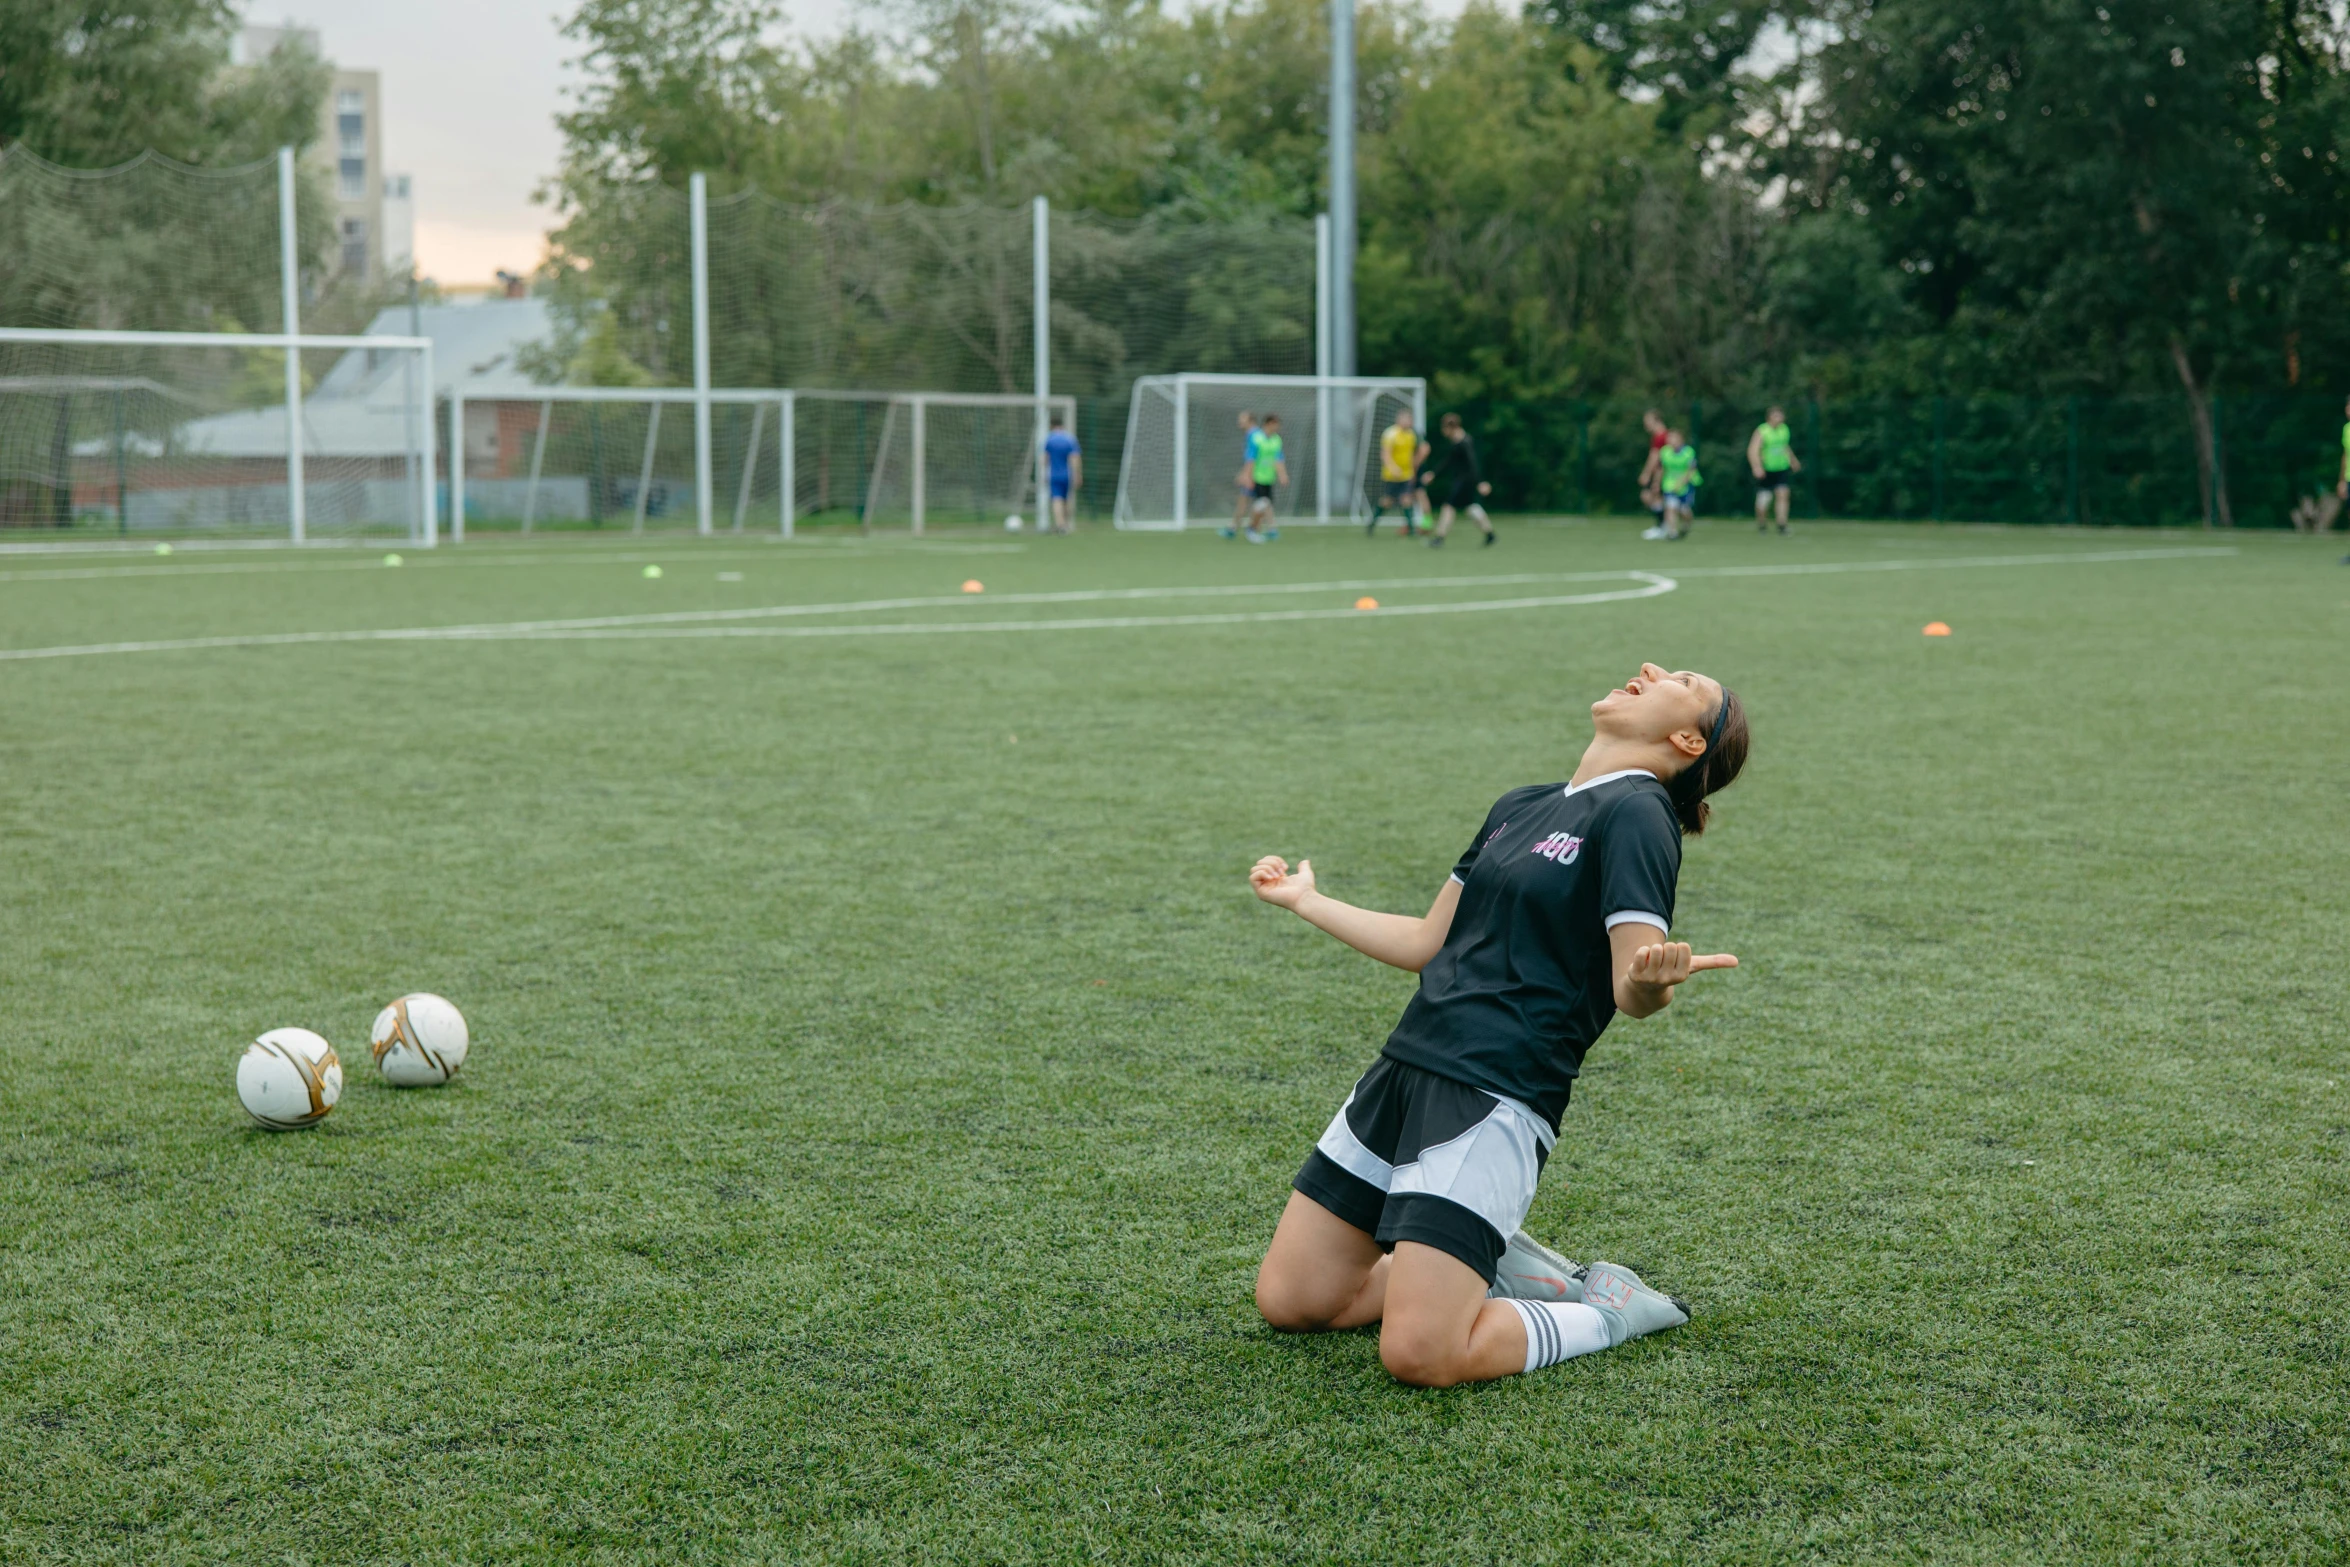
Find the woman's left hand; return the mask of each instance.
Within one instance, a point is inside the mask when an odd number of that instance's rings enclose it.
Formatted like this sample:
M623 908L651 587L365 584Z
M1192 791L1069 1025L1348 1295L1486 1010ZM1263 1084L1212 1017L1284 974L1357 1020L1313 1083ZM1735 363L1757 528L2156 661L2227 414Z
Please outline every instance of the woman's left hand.
M1686 981L1693 973L1708 970L1737 968L1739 959L1730 954L1694 955L1688 942L1667 942L1641 946L1633 954L1626 971L1626 980L1635 985L1669 988Z
M1490 482L1481 481L1477 487L1478 493L1482 496L1490 495L1492 488Z

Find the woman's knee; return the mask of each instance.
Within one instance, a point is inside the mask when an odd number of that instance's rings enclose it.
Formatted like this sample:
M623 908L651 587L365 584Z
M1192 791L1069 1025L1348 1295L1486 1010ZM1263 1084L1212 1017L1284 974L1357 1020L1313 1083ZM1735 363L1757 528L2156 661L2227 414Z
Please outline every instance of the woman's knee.
M1391 1318L1381 1327L1380 1350L1382 1364L1394 1378L1409 1385L1431 1388L1448 1387L1466 1380L1466 1343L1452 1343L1450 1336L1432 1330L1430 1325Z
M1286 1277L1272 1260L1260 1268L1255 1289L1255 1304L1263 1320L1272 1328L1286 1332L1314 1332L1327 1328L1332 1313L1316 1291L1300 1287L1300 1281Z

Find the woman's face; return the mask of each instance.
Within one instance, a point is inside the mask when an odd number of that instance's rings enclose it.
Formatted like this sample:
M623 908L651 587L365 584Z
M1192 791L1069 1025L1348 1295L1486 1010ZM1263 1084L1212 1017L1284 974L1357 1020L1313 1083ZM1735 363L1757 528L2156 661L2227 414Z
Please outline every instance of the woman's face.
M1594 731L1614 737L1649 742L1663 741L1680 732L1693 732L1702 746L1723 700L1722 686L1710 677L1691 671L1668 671L1653 663L1644 663L1637 674L1592 705Z

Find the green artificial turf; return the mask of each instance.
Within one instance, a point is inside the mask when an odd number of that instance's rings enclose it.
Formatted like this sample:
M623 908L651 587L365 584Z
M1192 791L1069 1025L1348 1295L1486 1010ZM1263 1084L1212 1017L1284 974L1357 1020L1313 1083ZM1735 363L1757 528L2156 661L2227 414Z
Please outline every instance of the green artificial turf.
M946 596L956 603L696 625L870 626L1423 605L1627 589L1631 582L1439 585L1428 578L1640 569L1679 574L1677 592L1588 606L983 634L302 643L0 661L0 1559L9 1562L2338 1562L2350 1553L2345 775L2350 575L2317 540L1829 525L1783 540L1713 523L1684 545L1640 544L1622 524L1507 525L1501 549L1432 552L1342 529L1254 549L1201 535L880 543L479 543L386 568L357 551L0 559L0 648L416 627ZM1572 1255L1620 1260L1697 1304L1691 1327L1519 1379L1431 1394L1387 1379L1371 1334L1277 1337L1252 1313L1252 1272L1296 1168L1413 984L1249 897L1243 874L1258 854L1308 855L1335 896L1417 912L1500 791L1572 771L1593 699L1645 658L1722 675L1749 704L1754 760L1684 860L1678 934L1744 961L1594 1049L1528 1227ZM279 1024L317 1028L343 1051L345 1098L314 1132L256 1131L232 1094L243 1044ZM445 993L473 1023L473 1059L445 1090L393 1091L366 1060L373 1012L414 988ZM1007 593L1356 580L1395 587L1007 606ZM2236 554L2088 562L2067 555L2219 545ZM1756 563L1869 569L1711 576Z

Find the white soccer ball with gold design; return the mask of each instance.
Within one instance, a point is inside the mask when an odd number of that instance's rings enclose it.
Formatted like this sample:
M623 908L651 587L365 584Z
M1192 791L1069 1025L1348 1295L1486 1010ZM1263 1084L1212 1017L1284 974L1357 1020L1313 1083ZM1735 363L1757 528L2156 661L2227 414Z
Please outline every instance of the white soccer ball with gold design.
M468 1027L459 1010L441 996L417 992L397 999L379 1013L371 1031L371 1046L375 1060L387 1081L397 1087L428 1086L444 1083L463 1065L469 1045Z
M239 1100L255 1122L274 1131L300 1129L320 1122L337 1104L343 1085L342 1069L334 1048L323 1037L306 1029L289 1027L268 1031L253 1042L239 1062L236 1081Z

